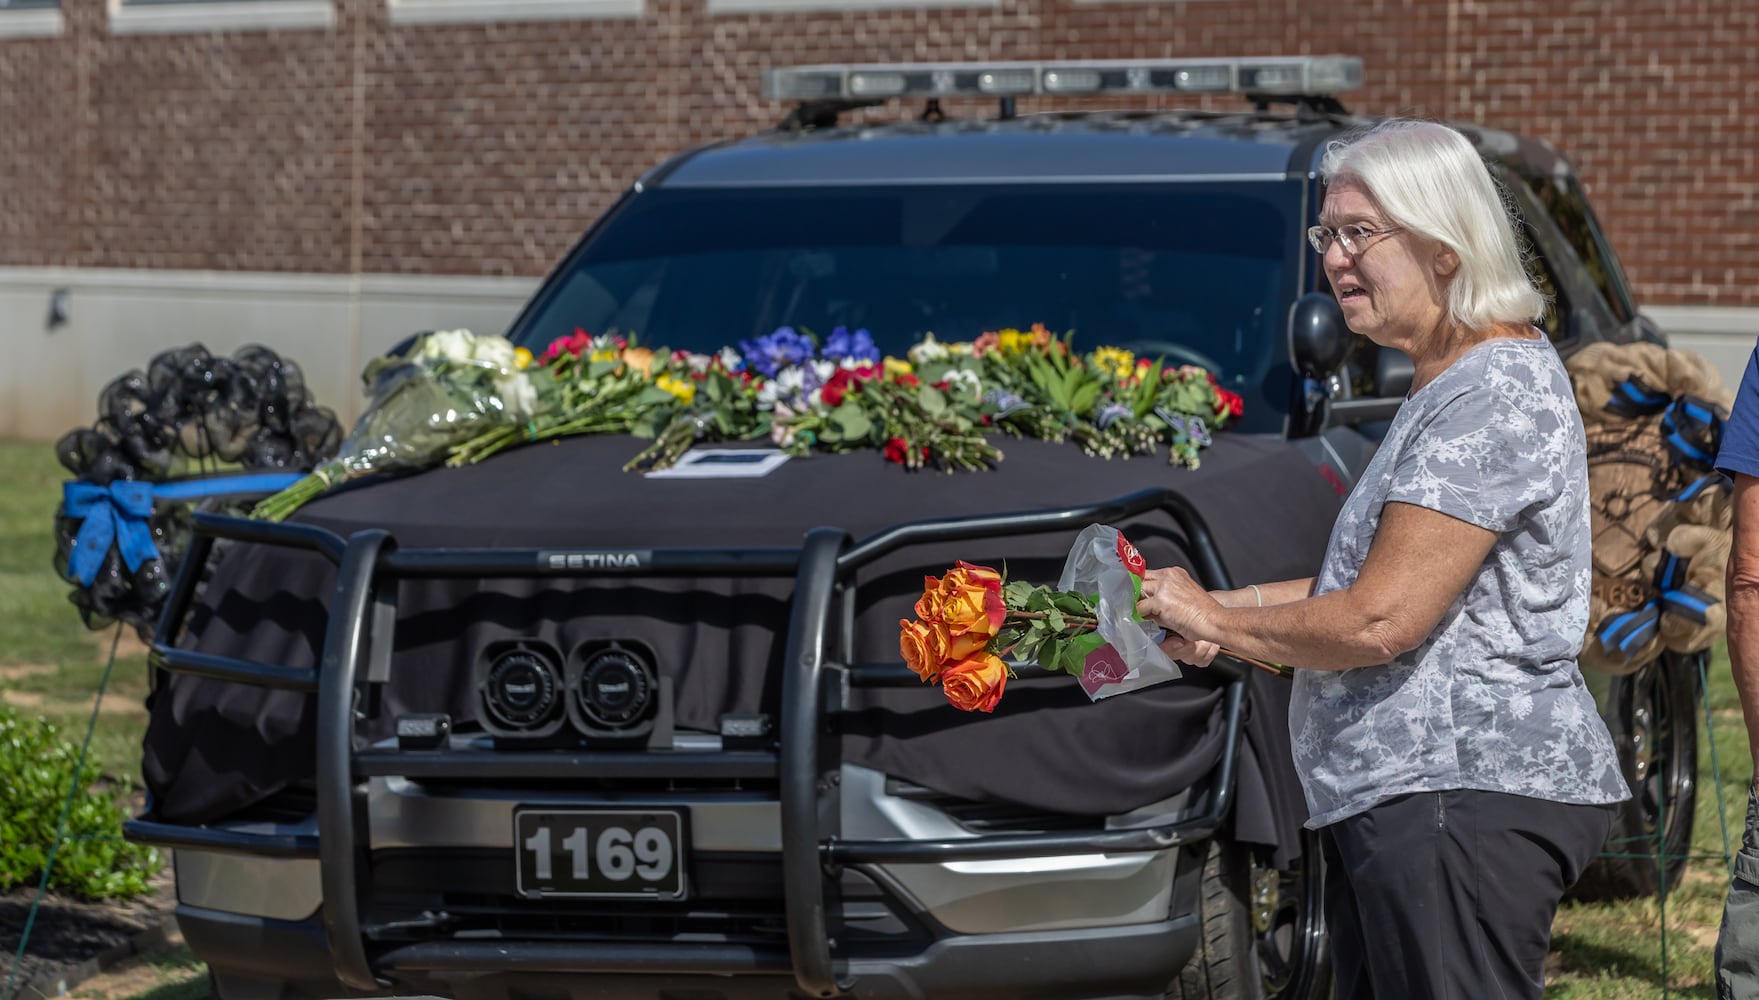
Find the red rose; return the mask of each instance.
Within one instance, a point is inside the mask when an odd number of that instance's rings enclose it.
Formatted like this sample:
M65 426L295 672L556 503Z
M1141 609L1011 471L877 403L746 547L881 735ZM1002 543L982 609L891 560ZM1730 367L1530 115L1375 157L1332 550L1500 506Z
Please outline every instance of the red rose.
M1120 532L1117 537L1116 550L1125 567L1134 575L1140 578L1144 576L1146 568L1145 561L1133 544Z
M887 441L883 450L884 456L888 461L898 464L904 464L908 456L908 445L901 437L894 437Z
M920 385L920 381L917 376L911 373L902 373L895 377L895 382L900 385L907 387L914 388Z
M1218 414L1224 413L1232 417L1240 417L1243 412L1243 398L1238 394L1217 386L1216 390L1218 398L1215 408Z
M834 408L840 405L844 399L845 389L833 380L821 388L821 399L826 406Z

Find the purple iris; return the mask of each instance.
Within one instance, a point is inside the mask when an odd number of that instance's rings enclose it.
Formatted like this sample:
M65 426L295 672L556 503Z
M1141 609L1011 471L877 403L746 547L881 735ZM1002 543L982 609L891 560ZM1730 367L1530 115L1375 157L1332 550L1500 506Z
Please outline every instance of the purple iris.
M827 360L840 364L846 360L869 364L877 364L881 359L881 355L868 330L864 328L850 333L846 327L838 326L831 333L825 345L823 357Z
M768 335L751 340L742 340L738 346L748 366L768 378L774 378L781 369L802 364L813 358L813 345L810 339L788 326L783 326Z

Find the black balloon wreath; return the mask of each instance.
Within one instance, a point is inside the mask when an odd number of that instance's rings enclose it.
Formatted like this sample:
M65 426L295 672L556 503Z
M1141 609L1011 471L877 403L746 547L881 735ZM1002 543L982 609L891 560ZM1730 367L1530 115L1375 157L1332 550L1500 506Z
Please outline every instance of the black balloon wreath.
M245 508L256 498L150 498L151 484L180 483L186 493L203 490L196 479L218 473L267 472L305 473L336 452L343 431L332 410L314 404L299 366L265 347L245 346L227 359L196 344L157 354L144 371L131 371L112 381L99 395L97 422L66 434L57 444L58 459L77 481L68 487L93 496L99 487L117 495L102 497L102 517L134 500L157 556L130 561L125 530L100 555L76 556L76 542L88 517L70 514L66 497L55 513L56 570L75 587L70 596L88 627L98 629L118 620L133 625L144 637L150 635L190 537L191 510ZM81 563L92 579L83 582L75 562ZM143 540L136 517L134 540Z

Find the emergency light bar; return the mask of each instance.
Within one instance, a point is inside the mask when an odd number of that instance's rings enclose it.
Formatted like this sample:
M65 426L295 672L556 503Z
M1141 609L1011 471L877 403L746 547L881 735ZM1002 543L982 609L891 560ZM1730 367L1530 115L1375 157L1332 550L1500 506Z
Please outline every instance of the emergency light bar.
M1328 95L1362 85L1362 60L1351 56L1296 56L1292 57L1180 59L810 65L765 70L761 92L771 100L875 100L894 97L998 97L1132 93L1236 93L1278 95Z

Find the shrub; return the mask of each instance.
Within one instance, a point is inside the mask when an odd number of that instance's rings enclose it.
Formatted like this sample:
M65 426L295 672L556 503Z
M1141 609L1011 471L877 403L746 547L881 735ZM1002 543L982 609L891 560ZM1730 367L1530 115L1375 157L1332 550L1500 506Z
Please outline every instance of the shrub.
M40 880L79 761L80 745L62 738L55 726L45 719L26 720L11 708L0 707L0 891ZM147 892L149 878L161 865L157 850L121 840L121 829L128 810L114 795L94 786L100 775L99 763L88 756L78 775L78 792L68 813L64 841L56 854L48 886L56 891L96 900L135 897Z

